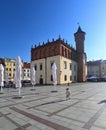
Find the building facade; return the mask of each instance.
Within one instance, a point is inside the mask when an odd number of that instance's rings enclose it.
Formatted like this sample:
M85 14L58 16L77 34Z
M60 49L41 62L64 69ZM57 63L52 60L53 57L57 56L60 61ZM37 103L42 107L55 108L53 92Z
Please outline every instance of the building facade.
M30 75L31 77L30 72L30 63L24 62L23 61L23 65L22 72L23 70L22 75L22 79L25 80L29 81L30 79Z
M6 74L7 72L8 76L8 80L12 82L13 82L14 79L15 67L16 60L15 59L5 58L4 59L5 65L5 69L4 73ZM5 76L4 79L5 81Z
M31 48L31 67L34 66L36 71L36 82L39 84L52 84L52 72L51 68L54 61L55 62L57 66L57 83L60 84L64 84L74 82L81 82L86 81L86 73L87 75L86 68L86 53L84 52L84 48L85 32L83 32L79 25L79 27L76 33L74 33L75 40L76 44L76 49L72 48L69 44L60 38L60 37L56 40L53 39L52 42L43 43L42 45L36 46L35 44L35 47Z
M95 61L88 61L87 64L87 75L88 77L93 76L97 76L101 77L105 75L106 75L106 60L97 60Z
M16 66L15 63L16 65L16 59L4 58L3 57L1 61L0 59L0 63L2 61L3 66L4 64L4 80L5 82L6 74L8 75L8 81L13 82L14 80L14 78ZM22 60L22 80L30 80L30 63L24 62Z

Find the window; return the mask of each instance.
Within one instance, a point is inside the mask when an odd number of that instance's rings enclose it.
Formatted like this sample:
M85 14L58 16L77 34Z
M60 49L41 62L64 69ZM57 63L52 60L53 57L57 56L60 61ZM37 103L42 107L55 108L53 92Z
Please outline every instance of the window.
M72 81L72 76L70 74L70 81Z
M50 64L52 69L52 66L54 62L55 61L51 61Z
M74 71L76 71L76 65L74 65Z
M51 74L51 81L53 81L53 76Z
M68 55L66 47L65 50L65 57L69 56Z
M64 69L67 69L67 63L68 62L64 61Z
M42 70L42 64L40 64L40 70Z
M11 68L9 68L9 71L11 71Z
M74 76L74 81L76 81L76 76Z
M71 53L72 52L68 51L68 58L71 58Z
M65 81L67 81L67 75L65 75L64 78Z
M62 46L62 56L64 56L64 48Z
M70 64L70 70L72 70L72 64L70 62L69 66Z
M35 70L37 70L37 65L34 66Z
M51 63L51 69L53 64L54 63Z

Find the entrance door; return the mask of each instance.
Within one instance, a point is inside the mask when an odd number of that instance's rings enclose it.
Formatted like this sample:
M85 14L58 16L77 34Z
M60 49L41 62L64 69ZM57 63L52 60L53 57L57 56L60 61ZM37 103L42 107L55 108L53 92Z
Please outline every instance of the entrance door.
M40 84L43 84L43 78L40 78Z

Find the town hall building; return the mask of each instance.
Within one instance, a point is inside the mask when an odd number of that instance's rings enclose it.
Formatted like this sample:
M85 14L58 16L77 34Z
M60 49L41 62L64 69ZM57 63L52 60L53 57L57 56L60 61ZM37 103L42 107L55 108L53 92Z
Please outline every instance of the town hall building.
M73 34L75 35L74 36L76 44L76 49L75 49L72 47L66 42L59 37L57 40L52 39L51 43L48 39L48 42L41 45L35 46L31 48L31 66L35 66L34 67L36 71L36 83L39 84L51 84L53 83L52 74L52 65L55 61L57 68L57 84L65 84L75 82L82 82L86 81L87 69L86 58L86 54L84 51L84 46L85 34L87 34L83 31L82 30L80 26L79 25L77 32Z

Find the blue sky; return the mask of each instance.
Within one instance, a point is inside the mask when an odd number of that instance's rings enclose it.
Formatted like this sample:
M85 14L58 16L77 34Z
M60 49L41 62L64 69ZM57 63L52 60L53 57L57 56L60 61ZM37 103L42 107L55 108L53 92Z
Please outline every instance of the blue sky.
M80 25L82 29L82 30L86 32L85 45L85 51L87 54L87 60L91 60L106 59L106 0L0 0L0 57L16 58L19 54L20 58L25 61L30 62L31 52L30 54L31 48L31 46L37 44L45 42L49 39L51 42L52 38L57 39L60 34L61 38L67 40L69 44L71 44L75 48L74 33L77 31L78 27L78 23L77 25L78 21Z

